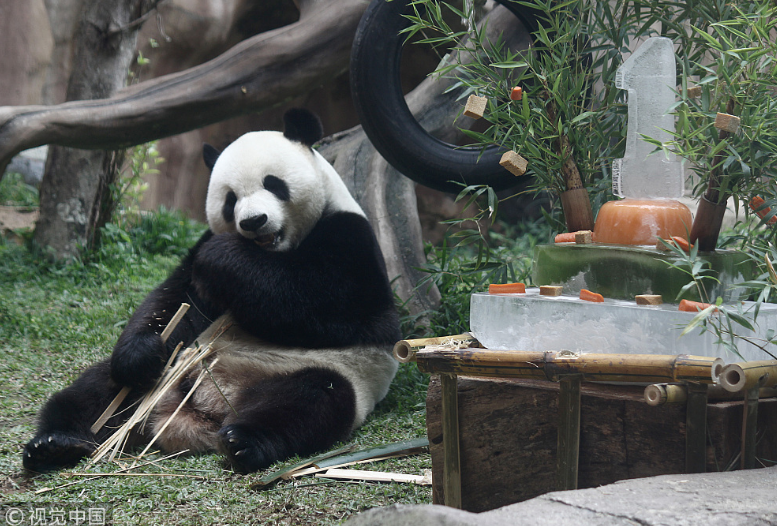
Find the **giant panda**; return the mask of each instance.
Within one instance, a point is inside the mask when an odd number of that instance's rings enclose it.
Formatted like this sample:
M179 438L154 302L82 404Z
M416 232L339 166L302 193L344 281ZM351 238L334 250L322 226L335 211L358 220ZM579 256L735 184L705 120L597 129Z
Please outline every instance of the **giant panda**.
M347 438L386 394L397 368L390 349L400 337L397 312L381 252L369 222L335 170L311 146L323 136L319 119L307 110L294 109L284 115L284 132L264 131L245 134L220 152L206 144L202 155L212 172L205 204L209 228L171 275L140 304L121 334L109 359L87 369L73 384L52 396L40 411L37 435L24 447L23 464L28 470L40 472L71 466L94 451L132 412L125 410L152 387L178 343L209 342L220 327L230 327L214 341L218 362L155 443L166 451L221 451L238 473L253 472L290 456L312 454ZM137 434L140 442L155 434L189 391L199 371L193 371L156 406L150 425ZM89 429L124 385L133 389L118 411L95 436ZM165 344L159 336L183 301L192 306Z

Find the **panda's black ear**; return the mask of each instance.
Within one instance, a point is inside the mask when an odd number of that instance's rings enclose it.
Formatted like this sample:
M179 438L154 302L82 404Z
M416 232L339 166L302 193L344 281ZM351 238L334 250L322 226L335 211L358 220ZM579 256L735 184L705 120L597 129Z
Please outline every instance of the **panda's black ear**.
M318 117L307 109L301 108L294 108L287 111L284 115L284 135L288 140L299 142L310 147L317 142L323 137L323 127Z
M220 154L220 152L214 147L207 143L203 143L203 160L208 168L211 172Z

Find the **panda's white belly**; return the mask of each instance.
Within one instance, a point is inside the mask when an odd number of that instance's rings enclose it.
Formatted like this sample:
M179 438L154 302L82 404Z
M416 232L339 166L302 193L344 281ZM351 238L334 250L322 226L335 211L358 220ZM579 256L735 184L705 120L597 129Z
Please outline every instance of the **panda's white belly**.
M389 349L376 346L314 349L287 347L271 344L250 335L231 322L229 316L221 316L196 341L201 345L212 345L218 360L208 371L186 406L167 427L159 441L164 450L180 450L203 451L216 449L218 444L217 433L229 411L233 410L230 403L245 388L263 378L284 375L312 367L333 370L349 380L354 390L356 405L352 429L359 427L377 403L385 397L398 366ZM157 407L152 429L155 433L175 410L184 394L181 389L173 389ZM188 375L189 383L201 373L198 367ZM232 325L214 340L214 334L227 323Z

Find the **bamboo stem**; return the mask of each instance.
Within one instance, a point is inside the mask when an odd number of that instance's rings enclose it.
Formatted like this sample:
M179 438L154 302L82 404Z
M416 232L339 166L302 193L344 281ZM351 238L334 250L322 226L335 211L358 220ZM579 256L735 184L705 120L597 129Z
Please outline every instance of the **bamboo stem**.
M666 404L685 403L687 399L687 391L685 385L671 384L655 384L646 386L644 393L644 398L647 404L651 406L657 406Z
M721 373L719 382L722 387L730 392L739 392L744 390L748 390L756 386L771 388L777 385L777 360L764 360L729 364L724 367Z
M124 400L131 390L132 387L124 386L114 399L91 427L90 430L95 435L114 414L116 410ZM178 310L167 325L160 336L164 344L190 307L190 304L182 303Z
M420 371L427 373L442 373L490 377L546 379L553 381L564 375L581 374L583 381L605 381L663 383L693 382L711 384L717 380L716 372L723 361L717 358L683 355L589 354L576 355L567 352L497 351L486 349L447 350L418 351L415 358Z
M470 333L465 333L457 335L428 338L401 340L394 345L393 352L395 359L402 363L406 363L415 361L415 355L417 351L426 347L452 344L459 345L466 345L469 347L480 347L479 343Z

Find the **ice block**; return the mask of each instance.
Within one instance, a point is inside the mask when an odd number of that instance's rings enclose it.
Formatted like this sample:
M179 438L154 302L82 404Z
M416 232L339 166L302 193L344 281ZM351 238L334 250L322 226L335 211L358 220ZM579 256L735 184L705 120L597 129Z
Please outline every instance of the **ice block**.
M722 345L716 344L716 337L708 332L701 334L699 328L681 337L682 331L696 314L678 311L676 303L651 306L636 305L634 301L605 299L604 303L593 303L582 301L572 296L541 296L538 289L530 289L524 294L499 294L476 293L471 296L471 332L487 349L498 350L553 351L564 350L579 352L651 354L686 354L721 358L727 362L771 359L768 355L754 345L742 343L737 346L741 357L727 351ZM762 304L757 320L756 332L736 326L737 332L751 338L763 338L770 329L777 330L777 304ZM752 308L753 304L745 302L744 309Z
M612 169L613 193L618 196L639 199L650 199L654 198L675 199L682 196L684 188L681 166L672 153L668 156L661 152L652 153L656 148L641 138L642 135L665 142L671 139L671 135L667 130L674 130L674 118L668 111L675 101L676 71L672 40L664 37L650 37L618 68L616 75L616 88L628 90L628 122L625 154L623 158L614 160Z

